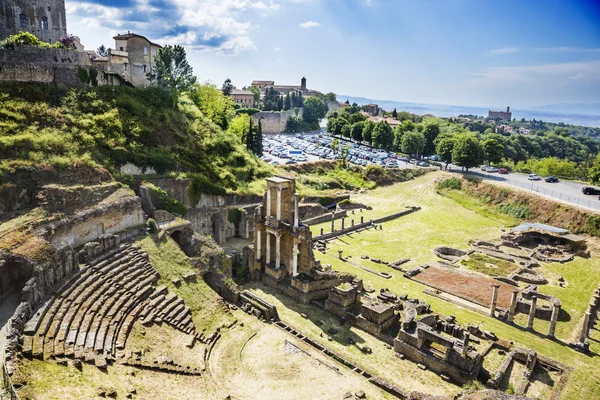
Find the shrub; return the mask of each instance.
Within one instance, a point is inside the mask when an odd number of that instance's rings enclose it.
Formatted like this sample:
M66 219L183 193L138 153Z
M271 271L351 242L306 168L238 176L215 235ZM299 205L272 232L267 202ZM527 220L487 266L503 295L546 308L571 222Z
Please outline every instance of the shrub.
M146 182L142 185L145 187L151 192L154 203L155 202L154 206L158 209L166 210L171 213L183 216L187 213L187 208L177 200L172 198L162 189L149 182Z
M457 190L461 190L462 188L462 183L460 179L455 177L451 178L445 179L440 182L437 183L437 189L440 190L444 189Z
M156 222L153 218L149 218L147 221L147 229L149 233L155 233L158 231L158 227Z

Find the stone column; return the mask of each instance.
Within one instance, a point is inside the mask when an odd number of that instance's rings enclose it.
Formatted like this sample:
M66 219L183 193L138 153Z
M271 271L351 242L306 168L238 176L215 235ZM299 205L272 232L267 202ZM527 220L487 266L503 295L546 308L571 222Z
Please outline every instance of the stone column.
M341 229L344 230L345 226L345 218L343 217L342 216Z
M277 217L276 215L277 220L281 220L281 188L277 188Z
M281 255L280 248L280 240L281 236L278 232L276 235L276 264L275 268L278 269L280 266Z
M292 276L294 276L294 277L298 275L298 243L296 238L294 238L293 243L293 253L292 264L293 262L292 269Z
M320 236L323 236L324 234L324 228L322 228L321 227Z
M361 216L361 224L365 223L364 222L364 216Z
M351 226L354 227L354 219L352 219L351 222Z
M588 333L589 323L591 314L589 311L585 313L583 325L580 333L579 342L584 343Z
M331 227L331 232L335 232L335 212L332 212Z
M267 187L267 200L266 209L267 207L266 213L266 217L270 217L271 215L271 191L269 187Z
M512 324L514 317L516 309L517 302L518 290L513 290L511 300L508 316L508 322Z
M294 227L298 227L299 225L299 202L298 197L296 194L294 197Z
M497 302L498 290L500 286L499 284L494 284L493 286L493 290L492 299L490 307L490 316L494 317L495 315L496 308Z
M267 266L270 266L271 258L271 236L269 231L266 231L266 262Z
M256 244L257 242L256 251L256 260L259 261L261 260L261 231L259 230L257 230L256 235Z
M343 250L338 250L338 256L341 261L343 258L342 253L343 255Z
M548 334L548 337L553 338L555 337L555 330L558 317L558 316L560 312L561 306L557 305L553 305L553 311L551 317L550 326Z
M469 342L470 334L469 332L464 332L463 342L462 353L463 356L466 357L468 352L468 346Z
M527 327L528 330L533 330L533 325L535 317L536 308L537 302L537 296L533 295L531 301L531 306L528 318Z

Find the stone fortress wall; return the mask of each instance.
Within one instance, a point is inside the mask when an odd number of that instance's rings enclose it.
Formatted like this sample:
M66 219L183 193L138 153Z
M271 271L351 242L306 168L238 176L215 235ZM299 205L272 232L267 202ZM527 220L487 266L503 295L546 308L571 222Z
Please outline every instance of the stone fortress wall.
M262 111L252 116L253 124L257 125L260 119L262 126L262 130L263 134L279 134L285 130L288 119L296 115L294 109L289 109L291 110L278 112L270 111ZM302 118L303 114L303 108L299 108L298 118Z
M80 85L77 73L78 67L89 68L92 66L91 62L87 53L63 49L52 49L33 46L19 46L14 49L0 49L0 82L30 82L51 84L52 83L68 85Z

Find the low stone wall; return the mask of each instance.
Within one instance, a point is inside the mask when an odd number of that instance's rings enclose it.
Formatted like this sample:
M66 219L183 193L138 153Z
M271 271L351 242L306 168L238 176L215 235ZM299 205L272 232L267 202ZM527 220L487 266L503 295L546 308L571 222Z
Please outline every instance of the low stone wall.
M308 226L315 225L326 222L330 222L332 219L332 212L328 212L322 215L307 219L302 221L303 224ZM335 220L347 217L347 212L348 211L344 210L334 212L333 219Z

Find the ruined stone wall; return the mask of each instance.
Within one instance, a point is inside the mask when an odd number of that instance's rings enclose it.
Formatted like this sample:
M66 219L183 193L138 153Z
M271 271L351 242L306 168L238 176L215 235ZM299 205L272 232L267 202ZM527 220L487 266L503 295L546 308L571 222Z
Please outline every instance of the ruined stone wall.
M137 228L146 224L146 215L142 210L140 198L131 196L109 205L93 208L77 214L76 215L48 225L45 227L44 238L50 242L53 246L58 248L68 246L75 248L91 241L95 240L100 236L106 234L112 234L131 229Z
M79 52L63 49L51 49L33 46L19 46L14 49L0 49L0 82L18 82L51 83L75 86L81 84L77 75L78 66L88 69L92 66L87 53Z
M288 119L295 116L295 110L291 109L291 110L281 112L265 111L257 113L252 116L253 123L257 125L260 119L263 134L279 134L285 130ZM303 112L303 108L299 108L298 118L302 118Z

